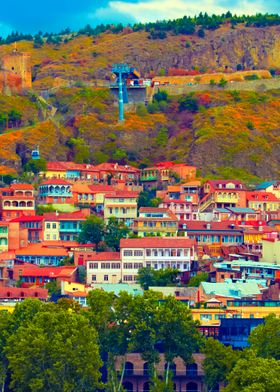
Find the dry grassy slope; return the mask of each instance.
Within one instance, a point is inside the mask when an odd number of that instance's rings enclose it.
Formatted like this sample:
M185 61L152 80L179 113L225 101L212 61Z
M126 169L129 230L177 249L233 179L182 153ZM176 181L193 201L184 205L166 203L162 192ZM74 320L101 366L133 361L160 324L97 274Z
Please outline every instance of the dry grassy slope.
M236 102L230 92L222 90L196 94L201 104L208 107L203 107L196 113L185 111L179 112L177 98L172 98L165 113L139 115L131 113L126 115L126 122L120 126L117 121L117 108L112 105L112 99L107 90L85 89L74 88L61 90L50 98L58 107L59 111L55 121L48 121L0 136L0 164L7 160L10 167L20 169L21 159L28 158L30 149L39 144L43 156L50 160L57 160L73 159L77 151L67 143L72 139L82 141L82 146L87 146L90 160L95 161L112 158L116 151L127 154L127 161L131 163L145 162L152 165L154 161L167 160L183 161L197 166L205 176L235 177L245 180L253 180L257 177L265 179L280 178L280 91L271 91L264 94L247 92L240 92L240 101ZM164 127L168 129L168 142L161 144L157 138L159 130Z
M206 31L205 39L195 36L175 36L169 35L165 40L149 40L147 32L138 32L127 34L104 34L97 38L81 36L57 47L45 44L42 48L34 49L31 42L18 42L18 50L31 52L32 58L33 72L35 76L34 86L40 88L53 86L55 77L75 80L79 79L88 81L94 78L103 78L106 74L110 74L111 63L125 61L138 68L143 74L148 73L152 70L156 72L163 68L176 67L189 69L193 66L205 67L211 70L224 70L225 66L235 69L237 64L242 64L250 69L254 67L261 68L280 67L280 27L258 28L247 28L241 25L232 30L227 24L214 31ZM11 51L12 45L0 46L0 56ZM186 47L187 40L191 46Z

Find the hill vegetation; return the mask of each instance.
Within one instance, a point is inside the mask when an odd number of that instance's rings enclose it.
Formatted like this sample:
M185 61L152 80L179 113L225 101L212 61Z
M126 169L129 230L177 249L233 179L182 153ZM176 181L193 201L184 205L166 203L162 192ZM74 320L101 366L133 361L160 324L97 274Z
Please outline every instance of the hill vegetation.
M124 124L117 123L117 109L106 85L111 77L111 65L115 62L127 62L139 69L142 75L191 75L202 78L205 72L227 72L239 70L268 70L274 75L280 71L280 40L279 17L275 15L260 15L249 17L237 17L229 13L220 16L201 14L194 18L188 18L127 27L120 26L100 26L93 29L88 26L74 34L68 28L59 34L42 34L31 39L16 32L0 46L0 58L13 49L9 42L18 41L17 47L19 51L30 52L32 61L33 93L27 96L15 97L0 97L0 164L9 167L9 172L22 171L35 145L39 145L42 156L49 160L73 160L77 162L100 163L109 160L143 167L162 160L183 161L197 166L204 177L240 178L248 182L279 177L279 149L280 91L255 92L225 91L224 86L225 80L219 80L214 88L209 87L209 91L196 93L172 98L165 94L157 94L147 107L140 103L128 113ZM151 36L152 31L167 33L161 40ZM187 24L194 26L194 30L189 32L180 29ZM43 92L47 98L47 103L37 97ZM1 166L1 173L5 173L5 167ZM202 29L204 34L198 32Z

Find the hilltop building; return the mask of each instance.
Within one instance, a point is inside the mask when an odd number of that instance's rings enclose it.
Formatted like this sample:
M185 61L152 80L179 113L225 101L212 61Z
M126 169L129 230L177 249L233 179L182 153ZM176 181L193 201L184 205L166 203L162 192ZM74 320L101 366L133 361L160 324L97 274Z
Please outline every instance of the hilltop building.
M13 52L2 57L0 61L0 93L8 95L16 94L20 94L26 90L32 89L31 59L29 53L22 53L14 49Z

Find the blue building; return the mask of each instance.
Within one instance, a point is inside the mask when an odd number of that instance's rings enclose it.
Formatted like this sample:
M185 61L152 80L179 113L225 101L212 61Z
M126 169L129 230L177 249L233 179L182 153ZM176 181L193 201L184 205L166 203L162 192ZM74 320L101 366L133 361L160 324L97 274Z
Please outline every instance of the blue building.
M226 345L230 345L236 349L241 349L249 347L248 339L253 329L264 322L264 318L222 318L221 323L219 329L218 340L222 343Z

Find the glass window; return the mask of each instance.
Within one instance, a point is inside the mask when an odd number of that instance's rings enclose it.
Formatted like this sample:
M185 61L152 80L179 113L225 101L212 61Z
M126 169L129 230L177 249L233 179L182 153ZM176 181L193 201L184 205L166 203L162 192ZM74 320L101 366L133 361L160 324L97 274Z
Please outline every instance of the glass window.
M49 229L51 228L51 224L50 223L46 223L46 228Z
M98 269L98 263L89 263L89 268L92 269Z
M124 256L132 256L133 254L132 250L124 250Z
M143 251L139 250L135 250L134 252L134 256L143 256Z
M92 275L92 281L96 281L96 275Z

